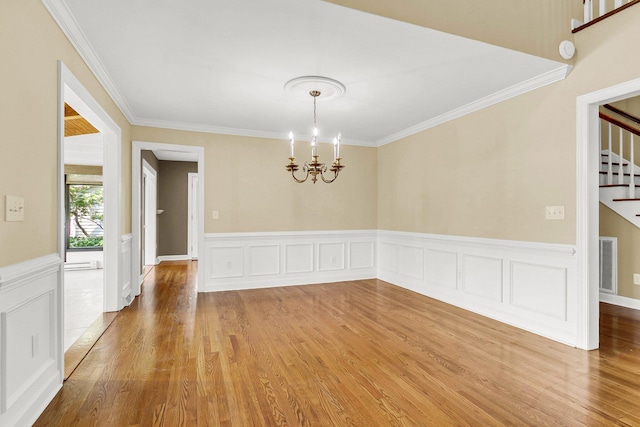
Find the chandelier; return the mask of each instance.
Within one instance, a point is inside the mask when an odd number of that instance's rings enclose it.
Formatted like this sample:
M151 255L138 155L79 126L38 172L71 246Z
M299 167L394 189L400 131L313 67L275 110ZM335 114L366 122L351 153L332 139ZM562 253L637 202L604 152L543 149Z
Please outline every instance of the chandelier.
M309 95L313 98L313 135L311 141L311 163L305 162L302 169L303 178L298 178L295 173L301 168L295 163L294 148L294 139L292 131L289 133L290 151L289 164L286 165L286 170L290 172L294 180L298 183L304 183L311 175L311 181L315 184L319 178L326 183L331 183L336 180L340 172L345 166L341 165L340 148L341 132L333 140L333 149L334 159L331 165L328 166L318 160L319 156L317 153L318 135L316 111L316 103L317 99L322 93L320 90L314 89L309 91ZM316 77L305 77L292 80L285 85L285 88L295 87L302 79L305 83L309 83L313 79L322 79L323 84L328 81L332 84L339 83L326 78ZM342 91L340 94L344 92L344 87L340 84Z

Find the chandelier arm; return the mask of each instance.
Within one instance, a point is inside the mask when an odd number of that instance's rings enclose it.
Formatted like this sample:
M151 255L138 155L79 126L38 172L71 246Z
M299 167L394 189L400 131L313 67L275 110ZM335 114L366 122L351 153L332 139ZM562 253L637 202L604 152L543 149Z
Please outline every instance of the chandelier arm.
M298 179L295 175L295 170L293 169L291 169L291 173L294 180L298 183L303 183L308 179L309 175L309 170L307 165L306 162L302 169L303 173L306 172L304 179Z
M323 173L321 173L321 177L324 182L326 183L330 183L334 182L337 178L339 173L339 170L335 170L331 169L333 171L334 175L335 176L331 179L327 179L325 178ZM325 171L326 173L326 169L325 167Z

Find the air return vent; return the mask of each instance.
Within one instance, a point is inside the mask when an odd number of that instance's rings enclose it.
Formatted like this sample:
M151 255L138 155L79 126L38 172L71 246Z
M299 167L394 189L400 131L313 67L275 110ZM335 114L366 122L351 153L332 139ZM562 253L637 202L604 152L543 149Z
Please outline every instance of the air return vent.
M617 294L617 238L613 237L600 237L599 253L600 273L600 278L599 287L601 292L613 294Z

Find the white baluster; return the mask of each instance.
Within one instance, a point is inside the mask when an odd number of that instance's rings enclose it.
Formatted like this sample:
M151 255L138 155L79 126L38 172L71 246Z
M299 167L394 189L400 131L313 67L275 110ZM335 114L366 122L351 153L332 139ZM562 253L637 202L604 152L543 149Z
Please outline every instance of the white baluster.
M607 185L609 185L613 184L613 172L612 159L613 155L612 150L612 127L611 123L608 123L608 153L609 153L608 157L607 180Z
M599 16L601 16L607 13L607 0L599 0ZM617 1L619 0L615 0Z
M622 128L620 128L619 137L619 158L618 179L618 184L624 184L624 180L623 157L623 132Z
M593 14L592 9L593 11L593 5L592 0L585 0L584 5L584 23L589 23L592 19Z
M614 5L615 8L618 8L622 6L623 4L623 0L615 0Z
M634 137L633 133L630 133L630 158L629 165L630 173L629 194L629 198L634 199L635 197L635 186L634 171L635 167L634 158Z

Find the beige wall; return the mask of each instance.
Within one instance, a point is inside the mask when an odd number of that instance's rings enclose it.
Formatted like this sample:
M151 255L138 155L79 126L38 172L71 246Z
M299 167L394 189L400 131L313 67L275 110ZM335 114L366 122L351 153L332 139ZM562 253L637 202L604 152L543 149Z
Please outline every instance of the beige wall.
M640 286L633 285L633 274L640 274L640 229L604 205L600 204L600 236L613 237L617 237L618 241L618 295L631 298L640 299Z
M576 96L640 77L640 56L630 54L640 36L640 7L633 7L609 19L576 34L576 67L565 80L465 116L380 148L378 154L378 227L384 229L556 243L576 244ZM566 217L564 221L551 221L543 219L546 205L565 205Z
M201 146L205 148L205 232L238 232L375 229L377 224L377 156L375 148L348 146L342 147L341 152L345 168L338 179L332 184L306 182L302 184L295 183L285 169L288 155L288 141L181 131L133 126L133 139L139 141ZM332 147L328 144L320 144L319 152L321 160L331 160ZM299 159L309 157L308 147L302 147L303 143L299 143L295 150ZM212 210L219 210L219 220L212 220Z
M0 267L57 252L57 78L57 61L61 59L118 125L122 131L122 233L130 233L130 187L131 164L130 125L74 49L39 0L0 1L0 44L2 95L0 106L0 128L2 132L0 143ZM19 196L25 198L25 220L21 222L4 222L5 195Z
M159 161L157 188L158 188L158 199L157 208L165 211L158 216L157 227L158 247L157 256L172 255L189 255L188 244L188 192L189 186L188 173L197 173L198 169L197 163L193 162L167 161Z
M458 0L449 0L445 2L418 0L375 1L367 0L324 0L329 2L425 27L469 38L558 61L564 61L559 54L558 47L561 40L573 40L570 25L571 17L582 20L583 12L582 3L578 0L535 0L484 0L480 1Z

